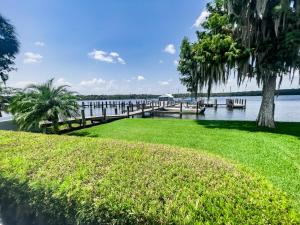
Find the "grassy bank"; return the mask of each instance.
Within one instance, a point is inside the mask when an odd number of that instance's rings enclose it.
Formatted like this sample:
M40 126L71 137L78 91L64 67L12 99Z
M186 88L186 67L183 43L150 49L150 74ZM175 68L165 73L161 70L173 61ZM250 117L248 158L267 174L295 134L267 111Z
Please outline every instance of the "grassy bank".
M62 136L32 134L19 132L0 132L0 202L9 199L22 204L29 205L32 211L51 219L52 224L204 224L224 224L228 221L232 224L297 224L296 219L300 217L291 207L285 195L271 185L268 181L253 174L245 169L203 152L162 145L130 143L117 140ZM128 125L132 121L127 120L108 125L113 126L124 123ZM136 136L140 133L141 129L136 128ZM137 120L133 123L143 123Z
M152 143L158 143L191 148L201 151L210 152L235 161L250 168L254 171L266 177L276 186L288 193L295 201L300 209L300 123L278 123L276 131L261 130L256 127L254 122L212 121L200 121L165 119L127 119L108 124L95 127L75 132L74 135L79 135L93 137L100 137Z

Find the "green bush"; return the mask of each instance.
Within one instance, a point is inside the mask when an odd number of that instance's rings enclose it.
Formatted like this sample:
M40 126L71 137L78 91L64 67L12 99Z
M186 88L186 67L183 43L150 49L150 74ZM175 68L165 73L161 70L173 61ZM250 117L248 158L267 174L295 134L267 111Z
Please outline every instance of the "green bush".
M267 181L240 167L216 157L190 150L161 145L146 144L104 139L33 134L18 132L0 132L0 191L1 197L10 199L20 204L26 204L37 214L45 216L50 224L184 224L297 224L299 216L290 204L285 195L276 189Z

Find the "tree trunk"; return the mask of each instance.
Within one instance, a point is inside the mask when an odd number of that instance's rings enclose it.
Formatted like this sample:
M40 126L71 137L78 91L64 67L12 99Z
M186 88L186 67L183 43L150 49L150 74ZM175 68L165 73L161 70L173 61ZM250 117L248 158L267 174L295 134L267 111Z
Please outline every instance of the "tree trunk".
M264 81L263 80L262 100L259 113L257 120L257 125L261 127L274 128L275 128L274 116L275 106L274 99L276 88L276 76L270 76L269 78Z

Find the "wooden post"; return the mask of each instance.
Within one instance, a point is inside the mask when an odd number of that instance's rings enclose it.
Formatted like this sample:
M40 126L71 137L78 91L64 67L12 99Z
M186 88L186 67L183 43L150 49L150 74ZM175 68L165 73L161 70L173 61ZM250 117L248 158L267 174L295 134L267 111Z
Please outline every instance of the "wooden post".
M144 112L145 104L144 102L142 105L142 118L146 117L145 116Z
M154 102L152 102L152 117L154 114Z
M81 110L82 122L82 126L85 127L86 125L85 111L84 109Z
M106 108L104 108L103 111L103 118L105 122L106 119Z
M130 115L130 106L128 104L127 109L127 116L129 119Z
M93 114L93 109L94 108L90 107L90 115L92 118Z
M118 114L118 110L116 106L115 111L115 115L117 115Z
M107 101L105 101L106 109L108 106L108 105Z
M86 103L82 102L82 108L85 108L85 104Z
M217 108L218 107L217 100L216 98L215 100L215 108Z
M200 114L199 113L199 102L197 100L196 107L196 115Z
M183 104L184 103L180 102L180 118L182 118L182 114Z

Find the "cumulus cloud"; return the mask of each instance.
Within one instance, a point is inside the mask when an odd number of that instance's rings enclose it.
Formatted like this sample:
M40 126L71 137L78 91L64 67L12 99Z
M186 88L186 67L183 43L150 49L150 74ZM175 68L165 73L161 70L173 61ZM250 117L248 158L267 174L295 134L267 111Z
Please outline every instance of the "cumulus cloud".
M24 53L24 58L23 62L26 64L33 64L38 63L42 61L43 56L42 56L39 54L37 53L28 52Z
M95 49L91 52L87 54L93 59L104 62L109 63L115 63L126 64L125 60L120 57L119 53L115 52L112 52L108 53L104 51L100 50L97 50Z
M173 54L177 53L176 52L176 49L174 45L173 44L169 44L165 47L164 52L174 55Z
M208 17L210 14L208 11L203 11L197 19L193 25L195 27L200 28L205 21Z
M138 77L137 75L137 80L140 81L146 80L145 79L145 77L140 75Z
M82 80L79 84L74 86L76 91L80 92L78 93L93 94L110 94L118 91L119 89L119 87L116 83L115 85L115 80L107 80L100 78L92 78L94 79L86 80Z
M45 43L40 41L36 41L34 44L37 46L44 47L45 45Z

